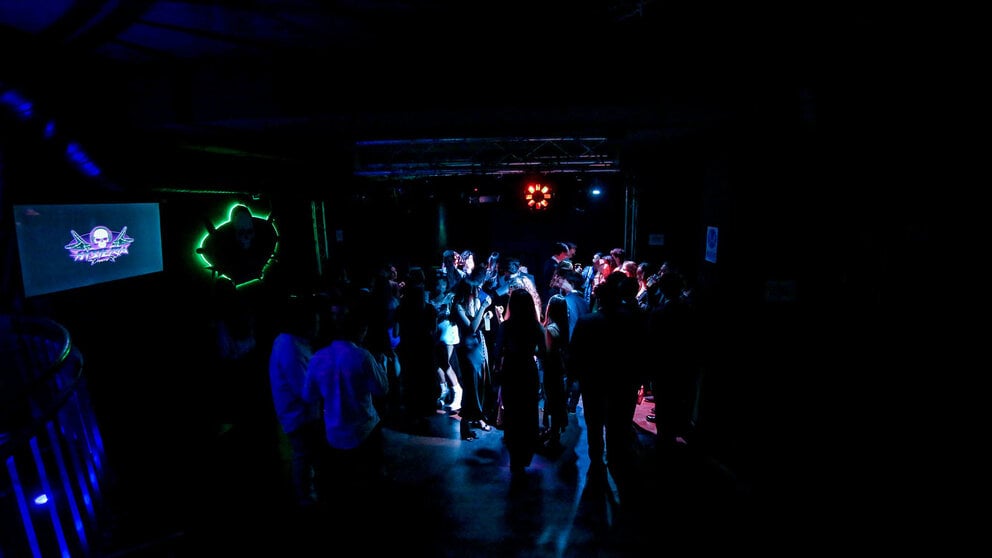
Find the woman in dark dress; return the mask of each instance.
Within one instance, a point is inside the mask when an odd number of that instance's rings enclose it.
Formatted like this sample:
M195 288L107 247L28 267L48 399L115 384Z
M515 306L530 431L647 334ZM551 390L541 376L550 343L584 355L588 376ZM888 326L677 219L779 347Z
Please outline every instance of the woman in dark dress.
M549 299L543 324L545 329L548 354L543 363L543 378L544 406L543 424L546 436L546 445L550 448L556 448L560 442L560 437L568 423L568 410L566 384L566 368L569 328L568 303L562 294L554 294Z
M495 362L499 368L504 415L503 422L505 444L509 453L511 473L521 473L531 462L538 445L539 435L539 393L540 389L539 366L547 354L545 331L538 318L533 297L526 289L515 289L510 292L506 317L500 326L497 334Z
M467 277L459 281L455 288L452 304L453 321L458 326L459 342L455 347L463 394L459 413L461 420L460 433L463 440L470 441L476 438L473 428L477 428L487 432L491 430L483 411L489 373L489 365L488 352L483 335L482 327L487 319L492 316L490 308L493 299L481 291L481 280L475 281Z

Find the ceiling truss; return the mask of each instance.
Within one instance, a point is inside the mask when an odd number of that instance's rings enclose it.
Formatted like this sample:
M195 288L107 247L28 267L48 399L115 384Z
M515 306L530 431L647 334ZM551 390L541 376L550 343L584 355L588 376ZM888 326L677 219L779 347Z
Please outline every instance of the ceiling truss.
M447 176L492 176L563 173L619 173L621 168L614 147L605 137L524 137L520 138L456 138L366 141L356 143L354 175L370 179L397 180Z

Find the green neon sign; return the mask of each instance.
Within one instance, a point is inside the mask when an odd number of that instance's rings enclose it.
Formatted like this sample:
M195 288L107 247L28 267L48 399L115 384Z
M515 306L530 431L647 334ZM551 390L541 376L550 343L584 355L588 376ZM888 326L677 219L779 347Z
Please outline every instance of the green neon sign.
M255 214L249 207L236 201L228 208L226 220L216 225L208 221L206 227L207 231L198 243L194 252L213 275L227 277L238 287L263 280L267 270L275 262L279 244L279 236L278 231L270 215Z

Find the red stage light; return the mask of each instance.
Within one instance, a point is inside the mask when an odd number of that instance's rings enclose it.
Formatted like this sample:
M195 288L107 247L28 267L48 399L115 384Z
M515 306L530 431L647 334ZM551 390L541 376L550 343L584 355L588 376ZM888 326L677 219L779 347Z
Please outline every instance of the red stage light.
M541 210L546 209L549 205L549 201L552 196L552 190L550 185L538 183L529 183L526 188L524 197L528 207L534 210Z

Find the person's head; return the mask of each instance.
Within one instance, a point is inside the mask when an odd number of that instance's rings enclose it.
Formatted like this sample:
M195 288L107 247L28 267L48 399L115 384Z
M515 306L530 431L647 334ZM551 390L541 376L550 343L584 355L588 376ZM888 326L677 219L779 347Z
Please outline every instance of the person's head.
M384 266L384 271L388 278L393 281L398 281L399 275L398 271L395 265L391 263L385 263Z
M583 292L583 277L580 273L573 270L567 270L562 275L562 283L561 287L563 293L567 294L573 291Z
M669 267L661 276L658 281L658 286L659 290L665 298L673 300L680 298L685 287L685 280L681 273L674 271Z
M568 248L568 252L567 259L571 260L574 259L575 255L577 251L577 244L573 242L564 242Z
M319 316L315 302L310 296L290 296L285 306L281 324L281 330L286 333L309 339L313 338L317 334L319 323Z
M424 286L426 282L426 276L422 268L414 266L408 269L406 276L406 284L409 286Z
M454 250L448 249L443 251L442 256L442 266L450 271L450 270L458 267L458 262L460 258L460 254Z
M614 267L616 267L624 261L626 257L625 252L623 248L616 247L610 250L609 255L613 257L615 263Z
M595 288L594 292L597 302L598 307L602 310L608 312L613 310L620 305L623 294L623 288L621 284L626 280L631 279L622 273L611 273Z
M611 274L618 265L615 259L609 254L605 254L598 260L597 267L597 271L605 277Z
M478 265L477 265L465 276L474 287L481 288L485 282L488 274L488 262L482 262Z
M343 308L343 315L341 316L340 327L341 339L351 341L360 344L365 340L369 326L367 313L352 307Z
M529 291L523 288L518 288L510 291L507 307L508 313L507 317L513 319L519 319L522 321L538 321L538 318L534 300Z
M498 274L500 271L500 265L501 257L499 251L492 251L488 258L488 263L487 268L491 274Z
M510 258L507 262L506 269L506 273L513 275L519 273L520 269L520 263L519 259L515 258Z
M551 287L561 289L565 273L573 270L573 266L571 260L563 260L559 262L549 283Z
M559 261L567 258L569 253L569 248L567 244L563 242L554 242L552 245L551 252L554 257Z
M348 306L348 297L344 288L338 285L334 285L319 292L316 296L314 302L319 317L318 343L326 342L340 337L343 318Z
M399 297L399 291L398 283L393 279L395 270L389 267L385 267L373 276L370 291L376 301L383 304L388 304L389 297Z
M657 266L651 262L645 261L637 265L636 277L639 283L647 283L648 279L654 275L657 271Z
M637 279L636 278L638 263L632 260L624 260L621 265L621 271L629 277Z
M613 274L618 278L616 293L618 304L636 304L636 297L639 289L639 285L636 279L624 273Z
M554 294L549 298L545 314L545 325L556 323L567 328L568 320L568 305L565 297L559 294Z
M467 274L471 274L476 267L476 263L474 257L474 252L470 250L465 250L460 254L460 258L462 263L462 268Z
M453 295L453 302L458 303L464 303L468 301L476 295L476 290L477 288L468 277L464 277L455 284Z

